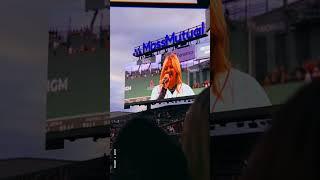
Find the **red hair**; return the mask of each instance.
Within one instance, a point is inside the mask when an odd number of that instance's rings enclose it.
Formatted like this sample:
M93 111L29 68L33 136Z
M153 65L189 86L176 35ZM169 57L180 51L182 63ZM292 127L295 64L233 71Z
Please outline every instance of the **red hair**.
M227 26L224 16L223 10L223 6L221 0L213 0L210 4L210 11L211 15L210 28L211 48L210 52L211 60L210 64L212 87L212 92L218 99L223 97L221 96L222 86L218 80L218 74L223 73L230 71L231 65L229 61L229 38Z

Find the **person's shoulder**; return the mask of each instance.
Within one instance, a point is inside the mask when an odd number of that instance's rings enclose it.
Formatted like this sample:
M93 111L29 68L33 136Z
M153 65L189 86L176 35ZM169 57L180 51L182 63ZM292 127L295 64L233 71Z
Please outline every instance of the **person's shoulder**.
M184 83L182 83L182 88L183 88L186 89L184 88L192 89L190 86Z
M153 90L156 90L160 88L160 85L155 85L157 86L154 86Z
M182 83L182 88L185 92L186 91L187 94L190 95L194 95L194 92L192 88L188 85L184 83Z
M231 72L231 76L234 78L250 80L255 80L253 77L248 74L237 69L232 68L230 71Z
M255 78L248 74L239 70L232 68L231 71L231 77L235 83L241 83L242 86L246 84L247 85L260 86L258 82Z
M248 101L252 101L257 106L266 106L271 104L269 99L264 89L260 84L255 78L248 74L235 69L231 70L234 89L239 93L243 95L237 97L251 97L246 99Z
M155 86L152 90L150 100L154 100L158 97L160 86L161 85L159 85Z
M159 92L160 88L160 85L158 85L154 86L154 88L152 90L153 93Z

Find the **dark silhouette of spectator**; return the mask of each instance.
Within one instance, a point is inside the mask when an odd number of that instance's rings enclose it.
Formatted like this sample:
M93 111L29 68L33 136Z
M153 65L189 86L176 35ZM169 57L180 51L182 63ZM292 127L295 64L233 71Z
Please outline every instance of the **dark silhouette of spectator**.
M304 81L307 83L308 83L312 81L311 73L308 69L307 72L306 72Z
M280 73L279 71L280 75L280 83L284 84L285 83L289 80L289 76L287 71L286 70L282 65L280 68Z
M191 172L192 180L210 180L210 145L209 126L210 92L210 88L204 90L197 97L186 114L185 120L183 124L182 139L183 149L188 161L189 172Z
M315 81L301 89L282 107L280 111L276 113L274 118L272 121L272 126L266 133L252 154L247 167L241 180L282 180L286 179L291 180L316 180L320 179L318 162L319 162L320 143L319 139L320 133L319 108L318 104L320 101L320 81Z
M141 118L137 118L128 122L120 131L114 144L114 147L117 151L117 166L114 170L115 179L118 180L187 180L189 179L187 163L181 148L171 137L166 134L164 130L157 126L156 122L149 119Z
M228 19L229 19L230 14L228 9L226 7L225 12L225 18Z
M274 84L278 84L280 81L280 73L278 68L275 68L273 72L271 74L271 83Z
M263 82L263 86L267 86L271 85L271 81L269 75L267 75L264 80Z
M320 79L320 72L318 66L315 66L313 69L312 74L313 75L311 75L313 80L318 79Z
M224 14L226 22L230 27L231 29L232 27L232 22L230 18L230 13L228 9L226 7Z
M293 78L297 81L303 81L305 76L305 70L302 68L297 68L295 71L295 78Z

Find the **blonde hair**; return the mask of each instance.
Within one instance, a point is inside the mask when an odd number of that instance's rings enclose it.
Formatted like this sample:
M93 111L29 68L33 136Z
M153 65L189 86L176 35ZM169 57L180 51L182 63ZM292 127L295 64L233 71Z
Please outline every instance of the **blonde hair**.
M164 67L166 66L169 61L171 61L173 67L177 74L177 79L176 84L181 84L182 82L182 74L181 70L180 61L177 55L173 53L171 53L167 55L163 63L161 72L160 77L159 85L160 83L161 85L161 81L162 82L165 75ZM178 92L178 89L177 90Z
M231 67L229 60L229 39L228 30L223 11L223 6L221 0L213 0L210 4L210 11L211 15L210 22L211 27L210 28L211 48L210 52L211 60L210 64L211 68L211 77L212 85L211 89L213 93L218 99L222 98L221 93L221 84L219 83L217 75L220 73L228 72Z

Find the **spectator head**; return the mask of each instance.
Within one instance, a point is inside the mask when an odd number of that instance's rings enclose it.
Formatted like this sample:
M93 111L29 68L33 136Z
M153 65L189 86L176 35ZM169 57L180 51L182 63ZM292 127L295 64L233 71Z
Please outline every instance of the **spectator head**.
M308 83L312 81L312 79L310 71L306 71L305 77L304 81Z
M280 77L280 82L283 83L287 82L289 78L287 72L283 70L282 72L281 70Z
M305 72L303 68L297 68L295 72L295 74L296 80L301 81L299 80L304 80L305 74Z
M314 63L310 62L308 62L304 64L304 67L307 72L308 73L312 73L314 66L315 66Z
M312 72L314 76L318 76L317 75L319 72L319 68L316 66L314 67Z
M282 179L297 180L305 179L312 180L316 180L320 179L318 161L319 161L320 143L318 137L320 137L319 105L320 99L320 81L315 81L300 90L282 107L280 111L276 113L272 122L272 126L266 133L254 151L249 161L248 166L241 180L284 180Z
M187 163L181 148L163 130L157 126L155 122L149 119L137 118L128 122L120 131L114 146L117 150L117 167L115 170L115 174L116 180L179 180L177 179L188 180L188 172Z
M274 84L279 83L280 79L279 81L280 77L279 74L277 70L276 70L272 72L271 75L271 83Z
M268 75L267 75L264 80L263 83L264 86L267 86L271 84L271 81Z

